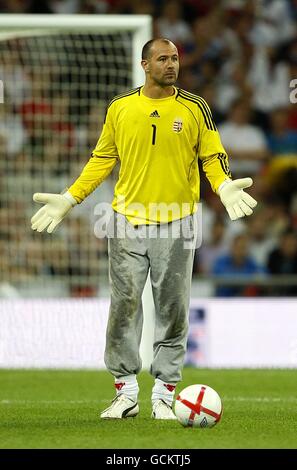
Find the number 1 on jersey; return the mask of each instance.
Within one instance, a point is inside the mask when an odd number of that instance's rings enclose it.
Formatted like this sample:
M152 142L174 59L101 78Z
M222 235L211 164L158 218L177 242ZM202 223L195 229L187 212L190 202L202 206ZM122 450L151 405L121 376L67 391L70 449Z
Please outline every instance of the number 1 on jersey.
M152 124L153 130L152 141L152 145L155 145L156 137L156 125Z

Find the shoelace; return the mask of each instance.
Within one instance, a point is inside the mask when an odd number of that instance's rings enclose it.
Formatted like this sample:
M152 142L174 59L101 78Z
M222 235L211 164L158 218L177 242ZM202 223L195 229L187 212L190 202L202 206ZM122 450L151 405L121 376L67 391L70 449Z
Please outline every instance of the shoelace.
M119 401L119 399L121 395L116 396L113 400L112 399L110 406L104 411L106 411L110 410L113 404L117 401Z
M119 400L121 396L122 395L118 395L112 400L111 404L112 404L117 401L119 401Z
M111 405L115 402L118 401L120 401L122 396L123 398L124 396L125 395L121 394L119 395L118 395L112 400Z
M173 412L172 408L168 403L161 399L156 408L160 407L161 405L161 401L167 408L168 409L172 412Z

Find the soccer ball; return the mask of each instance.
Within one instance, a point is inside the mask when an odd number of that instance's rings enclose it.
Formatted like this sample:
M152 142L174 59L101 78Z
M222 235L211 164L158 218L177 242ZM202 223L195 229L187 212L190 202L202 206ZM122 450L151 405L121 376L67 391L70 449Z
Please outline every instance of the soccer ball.
M184 427L198 427L202 428L207 427L212 427L219 422L222 414L222 403L220 397L216 391L207 385L195 384L187 387L182 390L177 397L175 403L175 413L178 420Z

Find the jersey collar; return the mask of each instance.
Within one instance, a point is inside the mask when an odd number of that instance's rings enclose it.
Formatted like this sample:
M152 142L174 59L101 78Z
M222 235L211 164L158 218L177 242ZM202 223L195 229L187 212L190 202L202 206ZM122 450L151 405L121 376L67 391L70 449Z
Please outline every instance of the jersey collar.
M160 103L167 102L176 98L178 89L174 86L173 85L174 90L174 94L165 98L160 98L158 99L154 98L150 98L144 95L143 92L143 85L140 89L140 97L145 100L152 103L153 102Z

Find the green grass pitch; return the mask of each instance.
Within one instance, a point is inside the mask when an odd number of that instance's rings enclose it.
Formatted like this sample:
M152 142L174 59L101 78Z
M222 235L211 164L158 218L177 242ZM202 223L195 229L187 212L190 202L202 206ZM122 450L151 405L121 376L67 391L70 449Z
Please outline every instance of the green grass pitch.
M221 422L213 429L199 429L183 428L178 422L156 421L151 418L150 396L153 379L146 371L139 375L140 394L139 398L140 414L135 418L108 421L99 419L99 412L107 406L114 394L113 379L107 371L17 370L0 370L0 448L98 448L121 449L153 448L157 449L234 448L297 448L297 411L296 370L219 370L184 368L183 380L177 388L177 392L189 384L204 383L214 388L222 396L224 411Z

